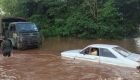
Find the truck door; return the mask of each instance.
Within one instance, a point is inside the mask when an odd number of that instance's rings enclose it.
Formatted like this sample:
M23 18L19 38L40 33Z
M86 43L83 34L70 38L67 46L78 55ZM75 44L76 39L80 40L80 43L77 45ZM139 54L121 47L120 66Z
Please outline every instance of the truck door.
M79 58L86 60L92 61L95 62L99 62L99 58L98 53L99 53L99 49L94 47L89 47L85 49L78 55L78 59ZM92 50L95 49L97 50L97 54L94 55L90 54L94 51Z
M11 41L14 48L16 45L16 40L17 36L16 29L16 25L15 24L11 24L9 27L8 32L8 37Z
M100 53L99 54L101 63L111 64L116 65L122 65L123 63L123 61L121 61L117 58L118 57L114 55L109 49L101 48L100 49Z

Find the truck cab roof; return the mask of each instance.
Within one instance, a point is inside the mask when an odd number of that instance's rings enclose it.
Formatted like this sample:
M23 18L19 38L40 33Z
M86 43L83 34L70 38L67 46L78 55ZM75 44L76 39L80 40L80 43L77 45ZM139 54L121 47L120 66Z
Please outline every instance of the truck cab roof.
M119 47L117 45L113 45L105 44L90 44L92 45L88 45L92 47L103 48L110 48Z
M13 22L9 24L16 24L27 23L33 23L31 22Z
M2 19L2 22L26 22L26 19L18 17L7 17L3 18L0 18L1 21Z

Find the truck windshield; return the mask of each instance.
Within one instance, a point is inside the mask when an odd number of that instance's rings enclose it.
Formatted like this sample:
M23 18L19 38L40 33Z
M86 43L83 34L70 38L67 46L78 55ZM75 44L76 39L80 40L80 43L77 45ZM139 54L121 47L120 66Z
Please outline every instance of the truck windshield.
M17 29L20 33L21 32L34 31L38 31L38 30L35 24L31 23L20 23L18 24L17 25Z
M125 57L128 57L126 56L132 55L130 54L132 53L127 50L123 48L119 47L114 47L116 48L112 48L121 55Z

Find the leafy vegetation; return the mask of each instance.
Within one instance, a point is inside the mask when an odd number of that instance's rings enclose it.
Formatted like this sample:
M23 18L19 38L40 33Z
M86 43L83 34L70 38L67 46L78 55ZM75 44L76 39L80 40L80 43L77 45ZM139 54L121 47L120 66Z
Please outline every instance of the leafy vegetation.
M115 39L127 37L138 34L138 26L140 23L140 0L0 0L0 4L2 8L3 11L10 16L18 17L22 17L32 22L35 22L40 29L40 32L42 36L49 37L69 37L84 38L88 39L91 38L98 39L96 38L111 39Z

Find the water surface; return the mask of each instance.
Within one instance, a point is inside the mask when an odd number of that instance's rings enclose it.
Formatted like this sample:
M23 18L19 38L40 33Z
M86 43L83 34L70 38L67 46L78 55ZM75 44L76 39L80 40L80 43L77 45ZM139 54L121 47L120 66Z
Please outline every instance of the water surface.
M0 57L0 80L140 80L140 75L136 69L121 67L103 64L96 63L88 61L70 59L68 58L63 58L60 56L60 52L63 51L74 49L81 49L88 45L93 44L109 44L118 45L127 49L132 52L139 54L140 54L140 38L131 39L115 40L91 40L71 39L59 39L54 38L50 39L43 39L43 42L42 49L31 49L23 51L18 50L14 50L13 53L12 57L8 58L4 58L1 54Z

